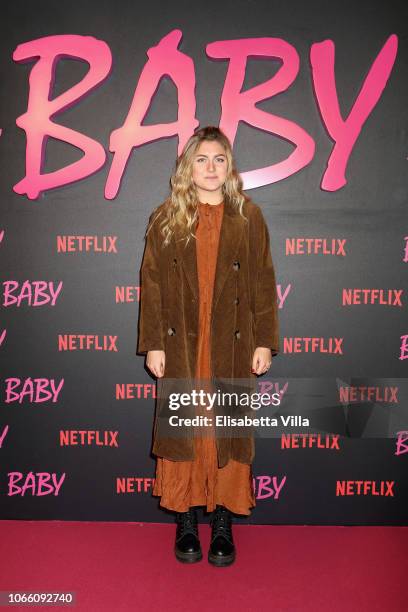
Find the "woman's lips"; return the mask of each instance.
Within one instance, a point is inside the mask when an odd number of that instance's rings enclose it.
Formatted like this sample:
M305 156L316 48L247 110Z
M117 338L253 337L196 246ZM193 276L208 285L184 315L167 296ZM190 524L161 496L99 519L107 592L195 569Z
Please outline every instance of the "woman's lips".
M217 179L217 177L206 177L206 179L212 180Z

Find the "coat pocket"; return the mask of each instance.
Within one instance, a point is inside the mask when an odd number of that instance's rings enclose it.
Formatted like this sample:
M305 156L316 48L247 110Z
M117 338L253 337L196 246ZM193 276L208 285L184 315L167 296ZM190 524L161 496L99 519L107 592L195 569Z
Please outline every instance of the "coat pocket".
M167 306L166 308L162 308L162 328L164 344L165 348L167 347L168 336L169 316L169 309Z
M255 349L255 318L254 314L251 310L250 313L250 335L249 333L250 341L249 343L250 347L250 352L251 368L252 366L252 360Z

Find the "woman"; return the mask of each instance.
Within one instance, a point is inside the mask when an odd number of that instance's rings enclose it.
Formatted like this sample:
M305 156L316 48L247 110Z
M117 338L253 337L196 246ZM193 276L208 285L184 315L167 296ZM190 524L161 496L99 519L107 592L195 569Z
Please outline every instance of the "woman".
M200 433L206 428L187 428L183 435L169 433L169 417L174 415L163 391L166 381L174 380L210 382L213 386L217 379L240 381L253 380L270 368L272 357L279 352L279 340L275 275L270 250L268 229L260 208L242 192L242 181L236 169L230 142L218 127L209 126L196 131L185 146L171 178L171 194L150 216L141 271L141 295L138 352L147 354L146 365L158 379L159 394L156 409L152 452L157 456L156 476L153 494L161 497L160 505L176 512L175 558L183 562L195 562L202 558L195 506L204 505L212 513L210 519L212 530L208 561L217 566L229 565L234 561L236 552L232 534L232 513L247 516L255 505L251 469L254 453L254 437L247 432L215 434L214 422L207 430L207 435ZM208 406L196 408L195 414L209 415ZM241 406L234 406L231 414L238 414Z

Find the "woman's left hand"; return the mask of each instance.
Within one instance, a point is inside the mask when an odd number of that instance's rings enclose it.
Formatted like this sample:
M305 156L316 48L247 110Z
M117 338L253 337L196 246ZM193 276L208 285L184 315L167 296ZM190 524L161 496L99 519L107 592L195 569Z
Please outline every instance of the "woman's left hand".
M254 353L252 363L252 372L258 375L263 374L268 371L271 365L272 361L272 354L271 349L263 347L257 347Z

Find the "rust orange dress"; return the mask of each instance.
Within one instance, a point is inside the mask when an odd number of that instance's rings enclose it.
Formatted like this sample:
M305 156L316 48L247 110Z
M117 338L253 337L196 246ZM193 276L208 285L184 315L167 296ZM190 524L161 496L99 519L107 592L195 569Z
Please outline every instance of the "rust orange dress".
M193 461L175 461L157 456L156 475L152 495L161 496L160 505L174 511L185 512L192 506L206 506L206 510L211 513L219 503L236 514L249 515L252 507L256 505L252 482L252 472L251 465L241 463L232 459L222 468L218 467L216 442L214 435L196 435L194 439L195 457ZM199 202L198 206L199 218L196 232L197 266L199 285L199 318L198 351L196 370L196 379L211 379L210 350L210 328L212 299L220 232L224 208L224 201L216 205Z

